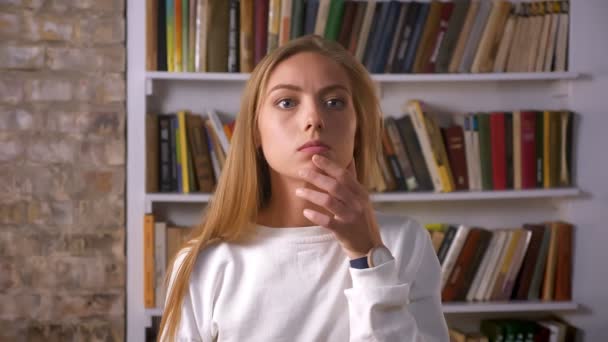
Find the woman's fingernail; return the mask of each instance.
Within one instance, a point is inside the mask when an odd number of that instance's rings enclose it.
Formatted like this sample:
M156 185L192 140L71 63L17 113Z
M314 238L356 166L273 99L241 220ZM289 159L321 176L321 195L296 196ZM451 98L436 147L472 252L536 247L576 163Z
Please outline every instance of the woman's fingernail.
M301 188L297 188L295 192L296 195L298 196L302 196L304 194L304 190Z

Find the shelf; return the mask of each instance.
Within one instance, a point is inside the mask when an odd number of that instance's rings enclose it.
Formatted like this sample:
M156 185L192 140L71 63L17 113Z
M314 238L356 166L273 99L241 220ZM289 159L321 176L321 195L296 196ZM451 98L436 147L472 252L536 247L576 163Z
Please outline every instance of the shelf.
M554 189L511 190L499 191L458 192L444 193L432 193L428 192L414 193L375 193L371 195L372 202L418 202L441 201L483 200L520 199L549 198L572 197L580 194L580 190L576 188L558 188ZM209 201L212 195L208 193L188 194L166 193L154 193L146 195L146 208L151 209L152 203L205 203Z
M442 305L443 312L447 314L456 313L500 313L523 312L545 312L568 311L576 310L578 308L578 304L574 302L547 302L513 301L508 302L475 303L459 302L461 303L447 303Z
M541 73L490 73L468 74L372 74L372 78L378 82L399 82L403 83L412 82L466 82L489 81L513 81L536 80L568 80L575 79L581 76L578 72L543 72ZM178 80L201 81L246 81L250 74L246 73L203 73L181 72L169 72L155 71L153 72L146 72L146 78L148 81L157 80Z
M515 301L511 301L509 302L472 303L460 302L443 304L442 309L445 314L467 313L503 313L526 312L545 312L572 311L578 309L578 304L574 302L545 302ZM146 309L146 316L160 316L162 313L162 309L158 308Z

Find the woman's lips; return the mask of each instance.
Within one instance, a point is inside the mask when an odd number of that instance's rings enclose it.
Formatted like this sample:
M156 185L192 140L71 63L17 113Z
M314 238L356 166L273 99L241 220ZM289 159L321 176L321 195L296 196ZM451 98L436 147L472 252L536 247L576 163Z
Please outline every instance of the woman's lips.
M313 145L315 146L310 146L302 148L299 150L300 152L309 153L320 153L326 151L330 149L326 146L320 145Z

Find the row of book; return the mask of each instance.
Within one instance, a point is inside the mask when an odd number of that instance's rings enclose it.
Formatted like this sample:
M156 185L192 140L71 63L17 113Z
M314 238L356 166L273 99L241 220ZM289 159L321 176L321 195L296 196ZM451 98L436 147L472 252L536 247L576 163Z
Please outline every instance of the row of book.
M144 221L144 304L146 308L151 308L162 307L164 297L163 288L163 284L165 273L169 263L176 254L181 246L186 242L192 229L175 225L159 220L152 214L144 214Z
M450 342L558 342L571 342L578 341L580 337L580 330L561 319L554 317L546 317L534 320L526 319L511 318L491 319L482 319L480 323L480 327L479 331L473 332L468 332L455 328L450 328L449 331Z
M407 113L399 117L386 116L382 138L382 154L378 154L379 173L374 176L369 190L377 192L405 191L425 191L444 192L568 187L572 185L572 153L574 113L568 111L526 110L510 112L484 112L461 115L438 115L430 112L420 100L408 101ZM147 192L176 192L180 193L213 192L226 159L235 122L230 115L211 110L204 115L184 111L168 114L148 114L146 120L146 188Z
M571 185L572 141L573 113L569 111L546 111L526 110L510 112L484 112L461 115L440 115L432 112L419 100L412 100L407 103L407 113L399 117L386 117L382 141L384 154L377 159L382 172L373 178L373 190L380 192L387 191L424 191L447 192L458 190L496 190L564 187Z
M442 302L458 301L505 301L509 300L550 301L571 301L573 225L567 222L557 221L535 224L526 224L519 228L497 229L487 229L462 225L432 224L427 226L441 266Z
M176 113L164 114L147 114L146 119L146 189L147 193L162 192L175 192L184 193L213 191L225 162L235 123L233 119L227 120L221 118L223 114L215 111L208 111L206 116L185 111L180 111Z
M373 73L433 73L538 72L563 71L567 70L569 16L569 1L544 1L524 2L463 0L459 1L404 1L286 0L147 0L147 69L174 72L249 72L267 53L293 39L308 34L316 34L339 42Z

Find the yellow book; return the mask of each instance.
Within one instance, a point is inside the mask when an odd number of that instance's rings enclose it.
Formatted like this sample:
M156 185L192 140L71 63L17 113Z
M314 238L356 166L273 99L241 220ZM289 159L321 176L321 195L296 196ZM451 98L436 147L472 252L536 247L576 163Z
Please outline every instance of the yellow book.
M499 269L490 300L499 299L502 295L503 288L507 279L506 278L510 268L513 261L513 258L520 240L524 233L522 228L517 228L512 231L513 237L507 247L504 257L501 261L501 265L498 265Z
M173 0L167 0L166 17L166 28L167 60L167 67L169 72L175 72L174 63L174 54L175 34L174 11Z
M183 193L190 193L190 182L188 169L189 169L188 162L189 164L188 151L187 137L186 126L186 121L185 116L187 112L181 111L176 115L178 115L179 145L179 152L181 164L181 170L183 189Z
M434 160L433 152L430 139L427 130L421 102L417 100L410 100L407 104L406 112L408 112L413 124L422 152L426 164L434 186L434 191L439 192L446 191L443 186L437 165Z
M155 308L155 263L154 259L155 241L155 220L153 214L145 214L144 217L144 266L144 304L145 308Z
M548 229L550 229L550 239L548 253L544 273L542 285L541 299L544 301L549 301L553 300L554 296L555 279L555 275L557 264L557 256L559 252L557 249L558 245L558 241L557 230L558 222L552 222L548 225Z
M281 0L270 0L269 7L268 22L267 53L271 52L279 46L279 38L281 18Z
M455 187L449 162L445 148L445 144L439 127L433 118L425 113L426 130L429 136L431 144L431 148L433 156L433 160L437 167L443 191L446 192L451 192L455 190Z

